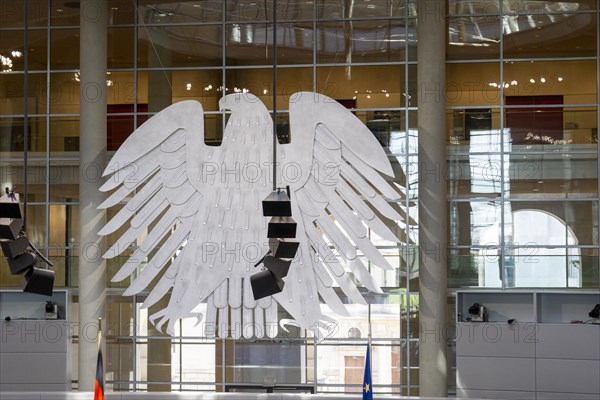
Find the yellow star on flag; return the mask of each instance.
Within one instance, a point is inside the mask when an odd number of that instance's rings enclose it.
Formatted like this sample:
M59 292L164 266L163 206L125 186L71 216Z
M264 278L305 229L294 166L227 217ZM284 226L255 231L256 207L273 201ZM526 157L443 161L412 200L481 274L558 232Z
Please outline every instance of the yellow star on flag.
M368 387L371 386L367 383L366 385L365 383L364 390L364 391L368 393L370 388Z

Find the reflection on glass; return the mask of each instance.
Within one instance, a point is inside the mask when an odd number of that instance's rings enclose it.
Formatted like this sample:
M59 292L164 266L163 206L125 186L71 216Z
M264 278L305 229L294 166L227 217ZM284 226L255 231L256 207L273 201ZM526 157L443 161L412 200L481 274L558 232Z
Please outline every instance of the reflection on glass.
M227 380L232 383L241 382L253 384L262 384L265 377L273 377L276 383L287 384L302 383L304 375L302 358L305 350L302 342L281 341L283 342L262 341L250 342L227 340L226 352L232 351L227 357L234 361L227 367L231 374Z
M183 26L151 26L138 29L138 67L143 68L195 67L222 65L222 25L199 25Z
M499 88L500 84L504 86L504 94L508 99L515 97L515 102L505 104L510 105L533 108L539 107L543 111L557 104L596 104L596 62L591 60L578 60L574 61L549 61L521 62L514 61L504 63L504 81L493 80L492 76L484 77L488 85L497 84L492 88ZM559 100L555 99L558 93Z
M54 70L77 69L79 66L79 52L80 48L79 43L79 29L56 29L49 32L51 40L50 45L50 67Z
M448 19L449 29L447 53L447 58L451 60L468 59L487 59L500 57L500 19L495 16L479 16L467 16Z
M203 23L218 22L222 20L222 13L223 1L219 0L192 1L188 0L174 2L170 2L162 0L138 0L138 5L136 11L143 23L161 24L182 23ZM128 0L119 0L130 2Z
M241 69L228 69L226 77L227 84L226 91L227 94L232 93L249 93L258 97L268 109L272 109L273 99L272 75L273 73L272 69L259 69L255 70ZM313 90L313 72L311 68L277 68L277 98L278 110L287 110L290 102L297 101L300 99L295 94L299 92Z
M340 64L356 62L398 62L404 60L407 42L407 31L404 20L368 20L370 21L321 22L317 24L316 36L317 52L317 63L336 63Z
M130 339L113 339L107 336L105 351L105 357L109 360L119 360L119 362L106 362L105 373L109 381L118 381L112 384L112 390L125 391L134 390L134 384L126 382L131 380L134 369L134 342Z
M483 247L479 248L451 250L449 256L448 287L486 287L486 279L492 280L498 287L500 283L500 276L501 270L499 253L500 249L496 246L491 246L487 248Z
M510 159L509 176L511 189L509 197L514 198L547 197L592 198L597 197L598 190L597 173L597 158L595 154L579 153L572 153L568 154L512 154L504 157Z
M502 98L499 88L500 67L500 63L485 62L487 63L451 63L446 65L446 79L445 98L447 106L452 107L486 108L500 105ZM437 92L432 88L427 91L420 90L420 95L432 97ZM494 128L500 128L498 125Z
M78 1L50 0L50 26L78 26L80 18L80 5Z
M570 14L565 12L569 8L577 8L577 2L543 2L549 8L558 8L559 13L554 14L544 13L533 15L507 15L503 17L503 41L505 57L525 57L529 58L546 57L574 57L595 56L597 47L596 38L597 19L595 14L578 13Z
M107 45L107 66L109 69L116 68L132 68L134 65L134 53L132 50L134 46L134 35L135 31L134 28L108 28Z
M79 117L74 116L72 117L51 117L50 124L50 151L54 153L67 152L79 152Z
M215 347L214 343L200 343L183 341L183 343L174 343L172 356L173 362L171 381L176 382L194 382L198 384L215 382L216 374L215 351ZM195 390L209 390L204 385ZM202 363L197 361L202 359Z
M271 65L273 54L272 44L273 40L273 24L240 23L226 24L226 61L230 66L247 65ZM312 64L313 35L312 24L291 23L277 23L277 61L278 65L289 64Z
M406 94L403 82L404 66L395 65L391 66L357 66L349 69L345 67L317 67L317 91L322 94L344 103L349 108L368 108L372 109L400 107ZM380 76L386 76L385 80L376 79Z
M0 30L0 73L5 72L20 71L24 71L24 30L6 31Z
M370 2L347 2L339 0L318 0L317 5L317 18L327 20L338 20L342 18L383 18L387 17L391 18L404 16L408 13L414 15L416 10L414 5L401 0L376 1Z

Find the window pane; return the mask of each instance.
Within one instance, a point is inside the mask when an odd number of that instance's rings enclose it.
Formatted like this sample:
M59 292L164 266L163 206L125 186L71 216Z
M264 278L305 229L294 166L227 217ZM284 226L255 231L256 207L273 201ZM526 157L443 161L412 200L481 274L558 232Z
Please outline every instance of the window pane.
M138 67L143 68L195 67L221 65L222 59L222 25L195 25L193 26L151 26L138 29Z
M51 0L50 9L50 24L53 26L79 26L80 13L81 13L79 1L75 1ZM94 11L90 11L91 14Z
M229 341L225 351L233 362L226 367L229 371L227 381L231 383L241 383L262 384L266 377L273 377L277 383L286 384L302 383L303 371L305 367L301 361L305 350L303 342L287 342L259 341L255 342Z
M79 29L56 29L51 31L50 56L50 61L51 69L77 69L79 66Z
M173 2L166 2L163 0L138 0L138 8L137 12L139 17L144 23L191 23L218 22L222 20L222 11L223 1L219 0L193 1L189 0ZM122 0L128 2L130 0Z
M48 34L48 30L28 30L28 45L29 49L28 60L28 67L29 71L45 71L48 63L47 56L48 45L47 40Z
M449 30L449 44L447 48L447 59L452 60L477 59L496 59L500 58L500 30L501 26L500 19L495 16L463 16L465 17L448 18Z
M581 261L579 249L549 248L530 246L532 247L515 248L516 255L507 255L505 258L505 268L506 274L505 283L506 287L565 287L582 288Z
M449 160L445 174L448 178L448 194L454 198L469 198L472 196L494 199L501 195L502 191L509 191L508 179L509 173L509 164L500 153L473 153L468 156L464 155L452 154L449 156Z
M335 67L317 67L317 91L336 100L341 101L352 108L384 108L401 107L402 95L405 91L404 78L404 66L369 66ZM387 77L385 81L379 78L383 76Z
M132 68L134 65L134 34L135 30L132 28L108 28L107 45L107 66L109 69L116 68Z
M500 233L501 215L502 211L500 202L490 199L490 201L452 202L450 204L451 219L450 226L450 245L494 246L498 246L500 242Z
M598 194L597 169L597 158L595 154L579 153L571 153L567 158L562 155L544 154L516 154L506 155L504 159L510 162L509 171L509 187L505 188L506 195L512 198L529 198L533 197L554 198L595 198Z
M525 62L509 62L504 64L504 85L510 85L505 92L505 96L555 96L558 92L563 96L562 104L596 104L596 61L547 61Z
M138 112L147 112L156 113L176 102L186 100L196 100L201 103L205 112L219 110L219 100L223 95L221 91L223 87L221 70L172 71L168 70L157 70L155 71L140 71L138 77ZM143 122L138 115L138 126ZM146 110L142 109L147 106Z
M487 248L460 249L450 250L449 255L448 287L501 287L500 275L501 271L500 260L500 248L491 246Z
M46 207L42 205L28 205L23 212L26 212L26 221L25 230L31 242L37 247L45 248L46 239Z
M597 48L596 37L597 18L595 14L568 14L560 12L556 14L518 15L504 16L503 22L504 32L504 53L506 58L571 57L595 57ZM577 2L569 5L576 6Z
M27 196L25 196L23 158L22 151L20 154L21 159L16 158L8 161L3 161L0 165L0 182L3 192L5 187L12 188L20 195L21 205L27 200L27 202L44 202L46 197L46 173L45 162L32 159L28 159L27 178ZM22 208L21 212L26 211Z
M598 222L593 216L598 215L598 206L596 201L511 201L510 206L512 217L509 213L505 219L505 240L510 241L517 245L533 245L537 246L552 245L598 245ZM533 225L539 229L532 230Z
M396 62L404 60L407 40L407 31L404 20L368 20L370 21L322 22L317 23L317 63L340 63L338 64L365 62Z
M492 138L501 138L500 129L501 120L500 115L500 110L493 108L466 108L447 111L446 120L446 124L448 128L447 143L450 147L449 152L466 152L499 151L497 147L500 143L493 144L494 142Z
M79 114L79 98L80 94L79 87L79 76L74 73L54 73L50 75L50 92L49 96L50 102L50 112L54 114Z
M128 0L108 0L108 21L109 25L126 24L130 24L135 22L136 20L137 9L136 4ZM139 0L138 4L142 2Z
M133 380L134 365L134 344L132 339L115 339L107 338L106 345L106 363L105 372L107 381L117 381L112 384L112 391L126 391L134 389L133 384L127 382Z
M0 26L10 28L24 26L25 8L27 2L27 8L28 22L29 26L46 26L47 22L47 11L48 5L47 0L29 0L26 2L22 0L3 0L0 4Z
M338 20L342 18L370 18L399 17L415 12L413 8L407 9L407 2L403 0L394 0L382 2L381 1L365 2L346 2L342 0L317 0L317 19L327 19Z
M272 65L273 48L272 24L241 24L235 23L226 25L226 61L229 66L248 65ZM312 64L313 35L312 24L294 23L278 23L277 38L277 56L278 64Z
M214 343L207 343L185 342L180 345L173 345L174 352L172 356L173 364L172 381L177 382L211 383L215 382L216 360ZM201 387L196 390L209 390L209 387Z
M508 2L504 2L503 7L504 5L503 11L508 14L520 13L529 14L540 14L559 13L592 10L596 9L596 4L595 0L580 0L576 2L549 1L543 2L538 2L527 0L512 0Z
M257 96L264 104L269 109L273 109L273 103L272 92L273 94L272 79L273 73L272 69L258 69L254 70L242 69L229 69L227 72L227 89L228 93L246 91ZM287 110L289 107L289 101L297 101L296 93L303 91L312 91L313 87L313 77L311 68L277 68L277 105L278 110Z
M48 179L50 194L50 202L60 202L73 203L78 201L79 197L79 181L80 177L79 164L77 160L69 161L65 160L57 161L51 160ZM71 218L78 220L78 213L71 211ZM78 223L76 225L78 229Z
M50 124L50 150L53 156L57 156L61 153L68 152L72 154L79 151L79 117L74 116L72 117L51 117Z
M253 0L227 0L226 5L226 20L239 22L248 21L271 21L273 18L273 1L258 2ZM278 2L277 7L277 21L313 19L313 1L297 0L290 0L285 2Z
M23 71L24 69L24 31L20 30L10 31L6 31L0 30L0 72Z
M446 104L450 107L481 107L500 105L501 99L499 87L500 68L500 64L496 63L466 63L462 64L447 64L446 73ZM439 88L433 87L427 87L427 90L421 89L421 96L443 96Z

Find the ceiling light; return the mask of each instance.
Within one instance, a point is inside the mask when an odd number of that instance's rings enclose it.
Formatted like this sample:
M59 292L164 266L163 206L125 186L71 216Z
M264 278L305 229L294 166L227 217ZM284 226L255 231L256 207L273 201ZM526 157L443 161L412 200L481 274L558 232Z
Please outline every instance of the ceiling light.
M186 90L189 91L191 90L192 86L192 84L191 83L187 83L186 86Z
M535 79L532 78L528 81L530 81L530 83L534 84L535 83Z
M561 82L563 81L563 78L559 76L557 79L560 83Z
M12 50L11 55L16 58L20 58L22 55L23 54L19 51L13 51Z
M540 80L543 84L544 83L546 82L546 79L543 77L541 77Z

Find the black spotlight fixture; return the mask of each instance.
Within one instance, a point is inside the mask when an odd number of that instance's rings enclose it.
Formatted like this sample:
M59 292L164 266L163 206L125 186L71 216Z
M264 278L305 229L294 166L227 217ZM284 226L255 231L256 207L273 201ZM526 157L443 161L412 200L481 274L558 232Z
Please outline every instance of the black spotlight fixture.
M589 317L596 319L600 318L600 304L596 304L594 308L589 313Z
M469 309L468 311L472 316L469 320L473 322L487 322L488 320L488 316L486 307L481 304L477 303L474 303Z
M54 271L36 267L38 258L42 260L49 266L53 266L53 264L37 250L22 230L23 226L22 216L19 201L19 195L6 188L6 194L0 197L0 246L4 255L7 259L10 271L12 275L23 274L23 291L33 293L51 296L53 292L54 278Z
M254 298L256 300L281 292L285 284L283 279L288 273L292 261L296 254L300 242L294 240L296 233L296 223L292 218L289 185L285 190L278 189L265 198L262 203L264 217L272 217L268 224L267 236L269 240L269 251L254 267L263 263L263 269L250 277Z

